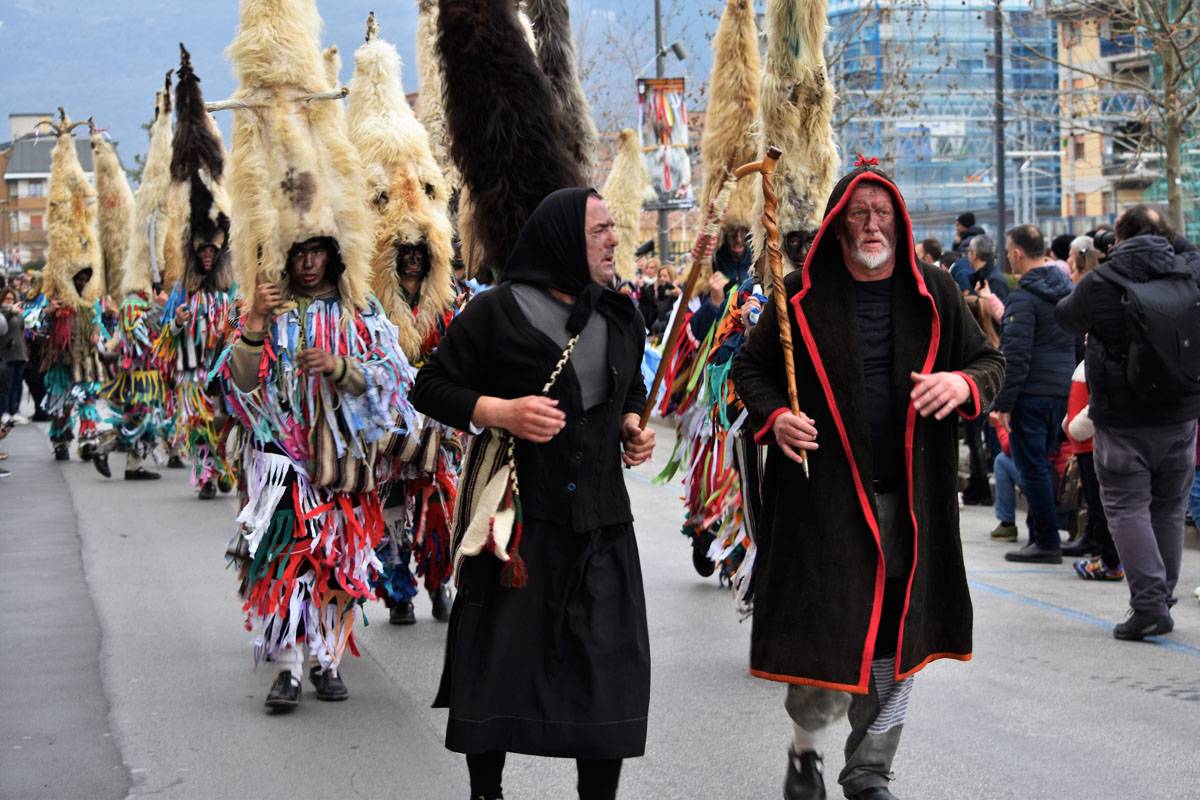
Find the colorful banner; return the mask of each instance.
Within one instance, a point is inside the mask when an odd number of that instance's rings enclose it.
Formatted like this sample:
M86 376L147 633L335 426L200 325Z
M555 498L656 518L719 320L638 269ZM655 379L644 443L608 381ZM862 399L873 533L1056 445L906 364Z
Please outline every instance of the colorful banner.
M689 136L684 79L680 78L638 79L638 128L639 138L656 199L644 206L648 210L660 210L689 209L695 206L689 150Z

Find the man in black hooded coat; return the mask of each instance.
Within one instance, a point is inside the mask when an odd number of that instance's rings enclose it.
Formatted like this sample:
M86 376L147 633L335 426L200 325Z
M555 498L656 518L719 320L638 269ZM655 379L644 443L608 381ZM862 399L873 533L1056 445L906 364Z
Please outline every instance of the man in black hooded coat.
M937 658L971 658L972 611L959 536L956 426L952 413L975 419L983 413L1003 380L1003 358L982 333L949 274L915 260L911 225L899 188L875 166L863 161L837 184L803 267L785 278L800 415L790 413L778 318L771 302L735 361L732 378L760 444L768 445L753 579L755 598L751 644L751 674L790 685L786 706L796 726L784 795L791 800L825 798L815 734L848 711L852 727L840 782L848 799L888 800L892 760L899 742L912 675ZM798 462L806 451L809 471Z
M611 283L617 234L600 196L588 189L561 189L545 198L526 223L496 287L475 297L449 327L438 348L418 374L411 399L419 411L459 429L501 428L513 435L523 522L518 545L509 544L510 557L526 563L529 582L520 589L500 585L501 561L487 551L463 560L450 625L445 665L435 706L450 708L446 747L466 754L474 798L499 798L505 752L578 759L580 798L614 798L622 759L644 753L650 684L649 646L641 572L622 467L647 461L655 445L653 431L639 428L639 415L647 393L640 374L645 331L633 302L604 286ZM547 397L541 392L573 335L580 338Z

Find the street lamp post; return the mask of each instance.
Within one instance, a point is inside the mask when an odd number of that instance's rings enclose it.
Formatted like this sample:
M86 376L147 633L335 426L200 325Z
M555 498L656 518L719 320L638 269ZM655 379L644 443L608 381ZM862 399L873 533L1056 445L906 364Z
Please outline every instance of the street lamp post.
M1005 140L1003 18L1002 0L995 0L993 16L994 36L995 115L994 119L995 161L994 173L997 199L996 264L1002 274L1005 270L1005 241L1007 212L1006 205L1006 153Z
M665 77L665 51L661 7L661 0L655 0L655 39L656 55L655 60L656 76L659 80ZM669 212L665 209L659 209L658 214L658 224L659 256L664 264L669 258Z

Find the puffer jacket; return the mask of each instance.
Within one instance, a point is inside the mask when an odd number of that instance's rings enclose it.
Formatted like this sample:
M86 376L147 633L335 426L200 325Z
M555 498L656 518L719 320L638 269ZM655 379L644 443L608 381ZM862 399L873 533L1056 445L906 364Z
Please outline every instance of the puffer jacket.
M1002 322L1001 347L1006 363L1004 386L993 404L996 411L1011 412L1021 395L1066 398L1069 393L1071 378L1077 364L1074 337L1055 321L1055 304L1072 292L1072 284L1057 266L1047 265L1030 270L1021 278L1016 289L1008 295Z
M1116 428L1174 424L1200 418L1200 396L1173 395L1147 398L1139 396L1127 380L1124 362L1129 346L1122 303L1123 289L1093 272L1084 276L1072 294L1057 304L1056 317L1060 325L1071 332L1087 334L1085 362L1090 399L1089 417L1099 426ZM1200 252L1177 253L1167 238L1156 236L1137 236L1121 242L1112 249L1105 263L1126 279L1142 282L1165 278L1200 278Z

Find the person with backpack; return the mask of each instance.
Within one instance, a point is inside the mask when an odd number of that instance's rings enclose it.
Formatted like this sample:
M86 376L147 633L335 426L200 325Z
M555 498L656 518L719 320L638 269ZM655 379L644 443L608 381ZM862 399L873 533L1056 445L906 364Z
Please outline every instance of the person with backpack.
M1129 585L1131 610L1127 619L1114 627L1114 637L1128 641L1168 633L1174 628L1170 613L1182 557L1185 507L1195 473L1196 433L1200 402L1200 252L1176 253L1160 213L1140 204L1127 210L1116 222L1116 244L1102 264L1084 276L1073 293L1058 303L1055 318L1069 331L1087 334L1085 363L1090 396L1089 415L1094 424L1094 461L1103 503Z

